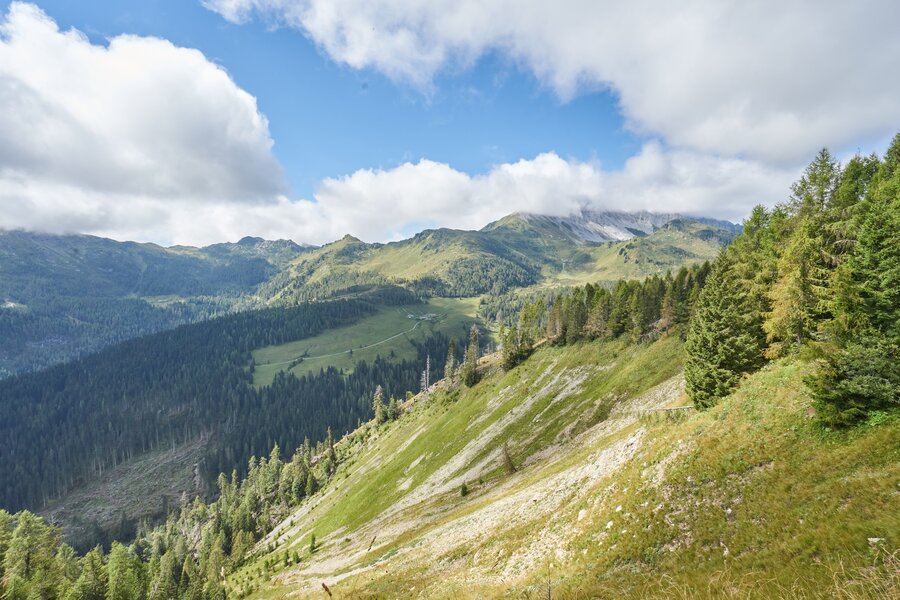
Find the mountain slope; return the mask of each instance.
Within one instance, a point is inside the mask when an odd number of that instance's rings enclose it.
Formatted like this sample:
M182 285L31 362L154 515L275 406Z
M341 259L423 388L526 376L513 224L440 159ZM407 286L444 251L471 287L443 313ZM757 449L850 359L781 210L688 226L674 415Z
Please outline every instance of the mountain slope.
M900 424L895 419L847 434L824 433L809 415L810 401L802 381L806 366L780 361L747 380L735 394L708 412L656 410L683 404L680 341L673 336L646 346L629 347L620 342L594 343L565 348L544 348L512 372L491 374L469 391L441 384L434 392L417 397L397 423L376 428L369 424L337 445L343 464L326 488L301 506L258 545L258 557L229 578L230 590L265 597L312 593L325 583L337 597L545 597L549 581L552 597L811 597L888 598L898 590L896 551L900 542L900 505L895 488L900 476ZM301 556L299 564L285 567L281 559L285 551ZM518 470L510 474L503 468L504 445ZM307 550L313 532L319 542L314 555ZM492 357L482 367L494 372Z
M640 277L657 274L714 258L739 228L733 224L670 214L640 213L584 213L571 219L525 214L510 215L477 231L441 229L424 231L406 240L384 244L367 244L350 236L297 257L287 270L261 288L260 294L274 302L288 302L318 298L348 286L366 283L395 283L438 296L460 296L495 295L511 289L541 284L566 285L578 282Z
M61 236L17 231L0 231L0 377L65 361L117 342L229 311L245 294L252 293L257 285L271 277L303 248L286 240L271 242L248 237L235 244L219 244L205 248L175 247L171 248L79 235Z
M345 294L359 286L397 284L427 295L445 297L497 296L509 290L537 285L553 286L648 276L713 258L738 229L733 224L672 214L588 212L565 218L523 214L510 215L477 231L427 230L400 242L370 245L350 236L318 248L300 246L288 240L270 241L254 238L200 248L119 242L91 236L58 236L18 231L0 232L0 377L64 362L117 342L264 303L283 306Z

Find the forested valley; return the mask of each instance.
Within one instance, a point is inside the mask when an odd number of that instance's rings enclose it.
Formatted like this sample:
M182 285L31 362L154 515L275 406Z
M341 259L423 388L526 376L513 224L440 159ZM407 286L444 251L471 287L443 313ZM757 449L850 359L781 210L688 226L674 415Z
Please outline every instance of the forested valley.
M279 374L271 386L253 387L251 350L259 347L308 337L371 314L377 305L417 303L411 293L395 288L374 290L362 299L334 301L240 313L126 342L86 358L37 373L17 376L0 382L0 435L4 449L0 457L0 503L7 508L37 508L107 469L149 451L203 438L206 447L199 471L211 483L221 471L241 470L251 456L265 454L276 444L295 449L304 439L323 440L327 427L345 433L372 416L371 395L376 385L382 385L387 392L401 396L408 390L418 390L420 375L429 354L434 364L441 364L447 352L447 340L439 336L416 347L420 358L413 362L378 359L369 364L360 362L350 375L331 368L297 378L292 374Z

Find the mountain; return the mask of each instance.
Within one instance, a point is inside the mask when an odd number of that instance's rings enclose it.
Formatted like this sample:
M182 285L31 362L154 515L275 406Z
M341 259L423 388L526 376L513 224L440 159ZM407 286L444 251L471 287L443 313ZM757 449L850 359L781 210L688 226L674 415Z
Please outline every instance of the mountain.
M398 415L383 422L369 421L334 443L299 449L292 457L275 450L253 462L246 480L220 478L221 495L213 505L193 501L158 528L140 535L128 568L146 590L168 573L173 597L186 597L192 588L221 589L219 597L289 597L487 598L532 597L645 598L768 597L893 598L897 589L897 533L900 529L897 492L900 420L885 418L851 433L825 432L816 425L812 398L803 382L814 366L796 359L783 359L744 379L737 390L708 411L696 411L685 396L682 370L684 350L679 334L634 346L622 339L542 347L513 370L502 370L498 354L480 360L481 381L470 388L446 379L401 404ZM24 535L47 541L31 544L35 564L52 564L60 540L55 530L17 515L29 528L12 533L13 518L0 512L0 524L21 547Z
M461 297L503 293L512 289L538 285L549 286L646 276L713 259L741 228L730 223L671 214L596 212L585 212L574 217L562 218L519 213L507 216L476 231L444 229L425 230L406 240L384 244L368 244L350 236L298 256L284 272L261 287L260 294L271 302L290 302L321 297L355 284L389 282L438 296Z
M206 496L220 472L243 471L250 456L267 453L275 443L294 449L306 439L322 440L328 428L346 432L371 414L371 391L377 384L398 397L418 388L421 369L428 355L440 365L446 356L448 339L438 334L412 342L411 353L390 361L377 357L346 372L327 366L302 375L271 375L266 385L254 385L254 349L310 338L354 324L387 309L416 311L418 299L403 290L373 290L359 298L241 312L123 342L84 358L39 371L0 380L0 439L5 449L0 455L0 507L44 509L67 526L69 539L90 545L104 539L93 537L121 524L131 526L143 518L166 514L182 494Z
M594 243L622 241L651 234L672 221L681 220L693 221L719 228L737 234L741 227L730 222L698 217L688 217L674 213L654 213L646 211L627 212L621 211L600 211L584 209L578 214L566 217L549 216L530 213L516 213L486 226L482 231L491 231L504 227L515 226L515 222L522 222L532 229L549 236L559 235L575 241Z
M80 356L117 342L230 311L304 249L288 240L268 241L248 237L235 244L218 244L204 248L182 247L164 248L156 245L122 242L86 235L54 235L17 231L0 231L0 376L32 370Z
M121 242L85 235L53 235L16 231L0 231L0 377L45 367L96 351L120 341L239 310L270 305L284 305L342 295L356 286L397 284L422 294L441 297L494 296L524 287L564 285L647 276L713 258L740 227L726 222L669 214L586 211L566 218L519 213L504 218L474 232L446 229L425 230L406 240L385 244L369 244L349 236L320 247L302 246L288 240L271 241L252 237L202 248Z

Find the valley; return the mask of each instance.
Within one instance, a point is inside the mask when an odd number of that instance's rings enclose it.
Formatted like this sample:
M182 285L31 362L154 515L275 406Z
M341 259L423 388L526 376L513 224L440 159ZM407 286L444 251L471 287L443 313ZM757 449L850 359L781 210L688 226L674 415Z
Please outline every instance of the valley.
M900 2L610 2L330 0L0 0L0 600L900 600L900 132Z

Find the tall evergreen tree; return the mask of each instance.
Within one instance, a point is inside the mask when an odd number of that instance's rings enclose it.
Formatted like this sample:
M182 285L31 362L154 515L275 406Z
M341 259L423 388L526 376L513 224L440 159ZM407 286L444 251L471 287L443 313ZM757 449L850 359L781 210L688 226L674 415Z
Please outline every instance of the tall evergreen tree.
M99 547L90 551L82 560L82 572L66 596L67 600L105 600L107 596L108 576L106 569L103 563L103 554Z
M691 399L698 408L707 408L733 389L743 374L758 368L762 362L762 350L759 344L759 334L753 329L758 321L749 312L752 308L747 301L747 292L731 274L729 261L724 256L718 259L700 295L697 310L692 319L686 343L687 357L685 367L686 388Z
M386 421L386 415L384 403L384 396L382 387L378 385L375 390L373 398L373 403L374 419L376 424L380 424Z
M895 138L875 176L857 215L860 224L852 251L848 259L838 266L833 284L835 288L833 309L837 342L826 347L822 366L808 381L822 420L828 425L840 427L851 425L865 418L872 411L900 407L900 163L900 133Z
M456 338L451 338L448 344L447 357L444 369L444 378L448 379L452 379L454 376L458 367L456 353Z
M139 573L135 571L135 559L124 545L118 542L113 542L110 551L107 564L108 584L107 600L139 600L143 591L139 577Z
M464 385L471 386L478 382L477 364L479 357L479 331L477 325L473 323L469 333L469 341L461 370L461 377Z

